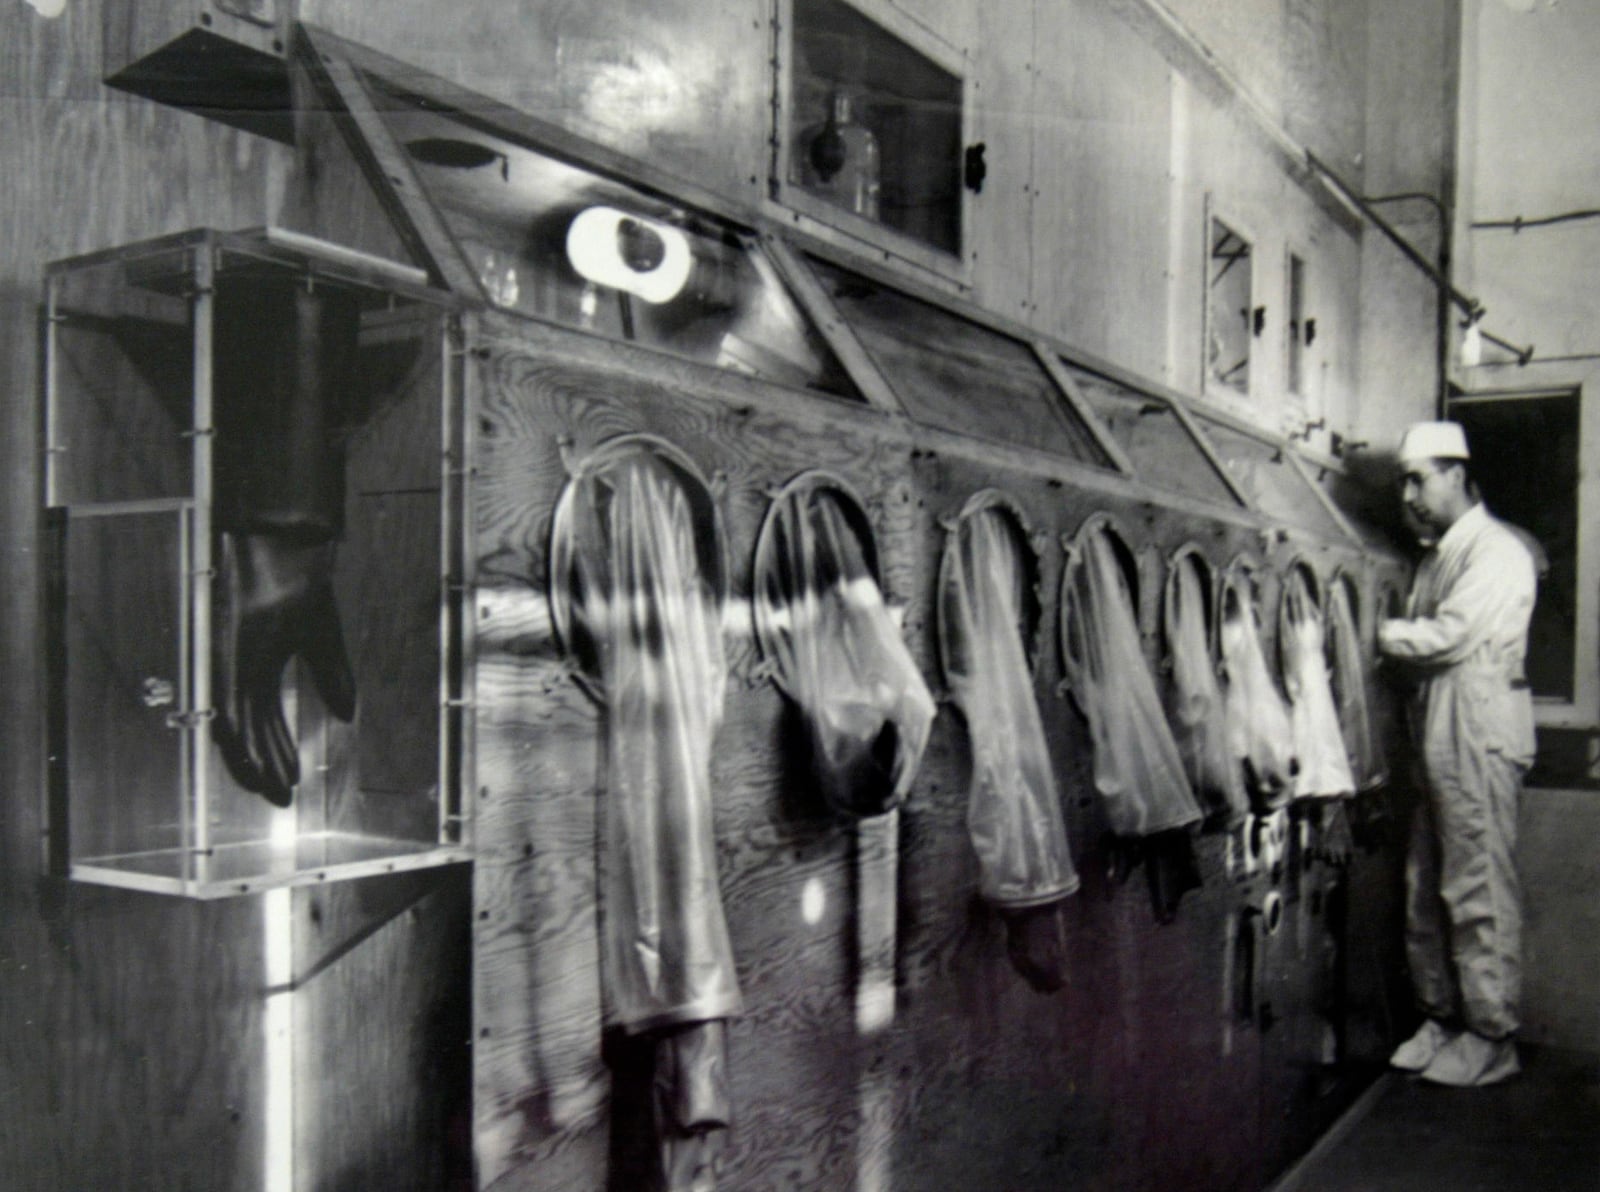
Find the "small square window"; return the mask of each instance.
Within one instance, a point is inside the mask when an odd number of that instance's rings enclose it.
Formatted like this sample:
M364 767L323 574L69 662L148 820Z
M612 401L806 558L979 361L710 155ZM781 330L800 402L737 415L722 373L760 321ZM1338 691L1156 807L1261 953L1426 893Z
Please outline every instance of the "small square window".
M1208 388L1221 388L1245 395L1250 393L1251 350L1257 316L1252 298L1252 244L1221 219L1212 216L1208 221L1205 323L1205 380Z
M1288 260L1287 329L1286 375L1287 389L1291 394L1300 395L1305 393L1305 354L1314 333L1314 323L1306 317L1306 263L1300 256L1291 253Z
M792 0L787 66L774 175L774 196L785 204L823 222L881 241L885 227L944 258L944 268L962 253L963 125L964 84L959 55L893 20L889 9L880 23L844 0Z

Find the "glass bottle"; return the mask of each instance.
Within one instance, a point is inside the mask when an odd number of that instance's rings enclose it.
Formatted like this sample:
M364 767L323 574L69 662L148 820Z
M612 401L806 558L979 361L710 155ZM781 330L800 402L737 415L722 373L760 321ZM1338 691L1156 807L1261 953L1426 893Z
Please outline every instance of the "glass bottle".
M877 138L869 128L854 121L852 97L844 91L834 91L830 98L828 119L804 129L799 140L799 176L802 187L859 215L875 220L879 218L880 160Z

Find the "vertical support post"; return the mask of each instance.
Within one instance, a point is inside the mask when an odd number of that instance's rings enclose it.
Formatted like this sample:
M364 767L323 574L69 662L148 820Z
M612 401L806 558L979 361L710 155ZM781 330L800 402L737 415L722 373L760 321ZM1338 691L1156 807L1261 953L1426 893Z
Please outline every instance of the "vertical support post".
M44 464L44 489L46 506L52 508L62 504L59 474L59 458L65 447L58 442L59 425L58 402L59 398L58 331L60 317L58 311L58 281L52 276L46 283L46 319L44 353L45 387Z
M458 314L446 315L441 335L441 559L440 677L441 723L439 758L439 844L470 845L468 802L473 797L475 724L472 533L472 418L469 413L471 387L466 348L468 329Z
M439 681L440 721L437 782L439 794L437 843L451 842L457 803L465 797L452 764L464 735L461 725L459 631L465 613L456 560L459 534L453 522L460 514L456 493L460 471L454 410L456 354L447 317L440 339L440 554Z
M67 783L67 736L65 646L65 615L68 515L62 507L58 471L61 446L58 442L58 281L50 276L46 283L46 318L44 342L44 391L43 472L45 551L43 560L45 589L45 644L46 682L44 706L45 773L42 857L45 873L66 874L70 867L70 808Z
M185 863L185 880L192 880L190 869L210 854L209 773L209 733L205 727L214 711L211 677L212 631L214 456L214 294L216 251L209 238L197 245L194 266L195 289L192 302L193 346L192 508L187 556L190 585L187 604L192 620L192 653L189 659L193 702L188 705L189 767L191 818L191 852Z

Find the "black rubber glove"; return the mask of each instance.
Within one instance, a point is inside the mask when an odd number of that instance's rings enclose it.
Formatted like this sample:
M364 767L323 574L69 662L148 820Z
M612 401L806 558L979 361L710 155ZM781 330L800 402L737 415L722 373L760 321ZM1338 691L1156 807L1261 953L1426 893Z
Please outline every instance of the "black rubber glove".
M1008 956L1014 969L1039 993L1054 993L1065 986L1067 978L1067 936L1064 905L1058 902L1043 906L1001 911L1006 927Z
M663 1031L658 1035L655 1054L654 1105L662 1192L714 1192L715 1166L732 1114L727 1055L727 1023L723 1020L709 1020Z
M299 544L276 535L222 533L220 539L213 633L213 737L234 780L280 807L288 806L300 777L297 745L283 714L281 686L284 669L292 657L301 657L327 710L340 720L351 721L355 710L355 686L331 586L332 543Z

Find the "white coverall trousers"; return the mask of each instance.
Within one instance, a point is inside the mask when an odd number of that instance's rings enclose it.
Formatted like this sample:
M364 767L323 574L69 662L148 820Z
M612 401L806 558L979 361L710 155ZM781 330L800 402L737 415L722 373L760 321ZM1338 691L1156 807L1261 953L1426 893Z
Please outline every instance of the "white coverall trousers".
M1526 766L1486 743L1491 734L1472 731L1483 711L1504 707L1505 701L1490 694L1493 686L1506 687L1504 676L1467 674L1442 677L1433 682L1448 684L1460 705L1452 733L1423 740L1422 761L1426 790L1413 816L1406 863L1406 953L1416 995L1423 1011L1436 1020L1460 1020L1476 1034L1496 1040L1516 1032L1521 988L1520 947L1520 892L1514 858L1521 785Z

